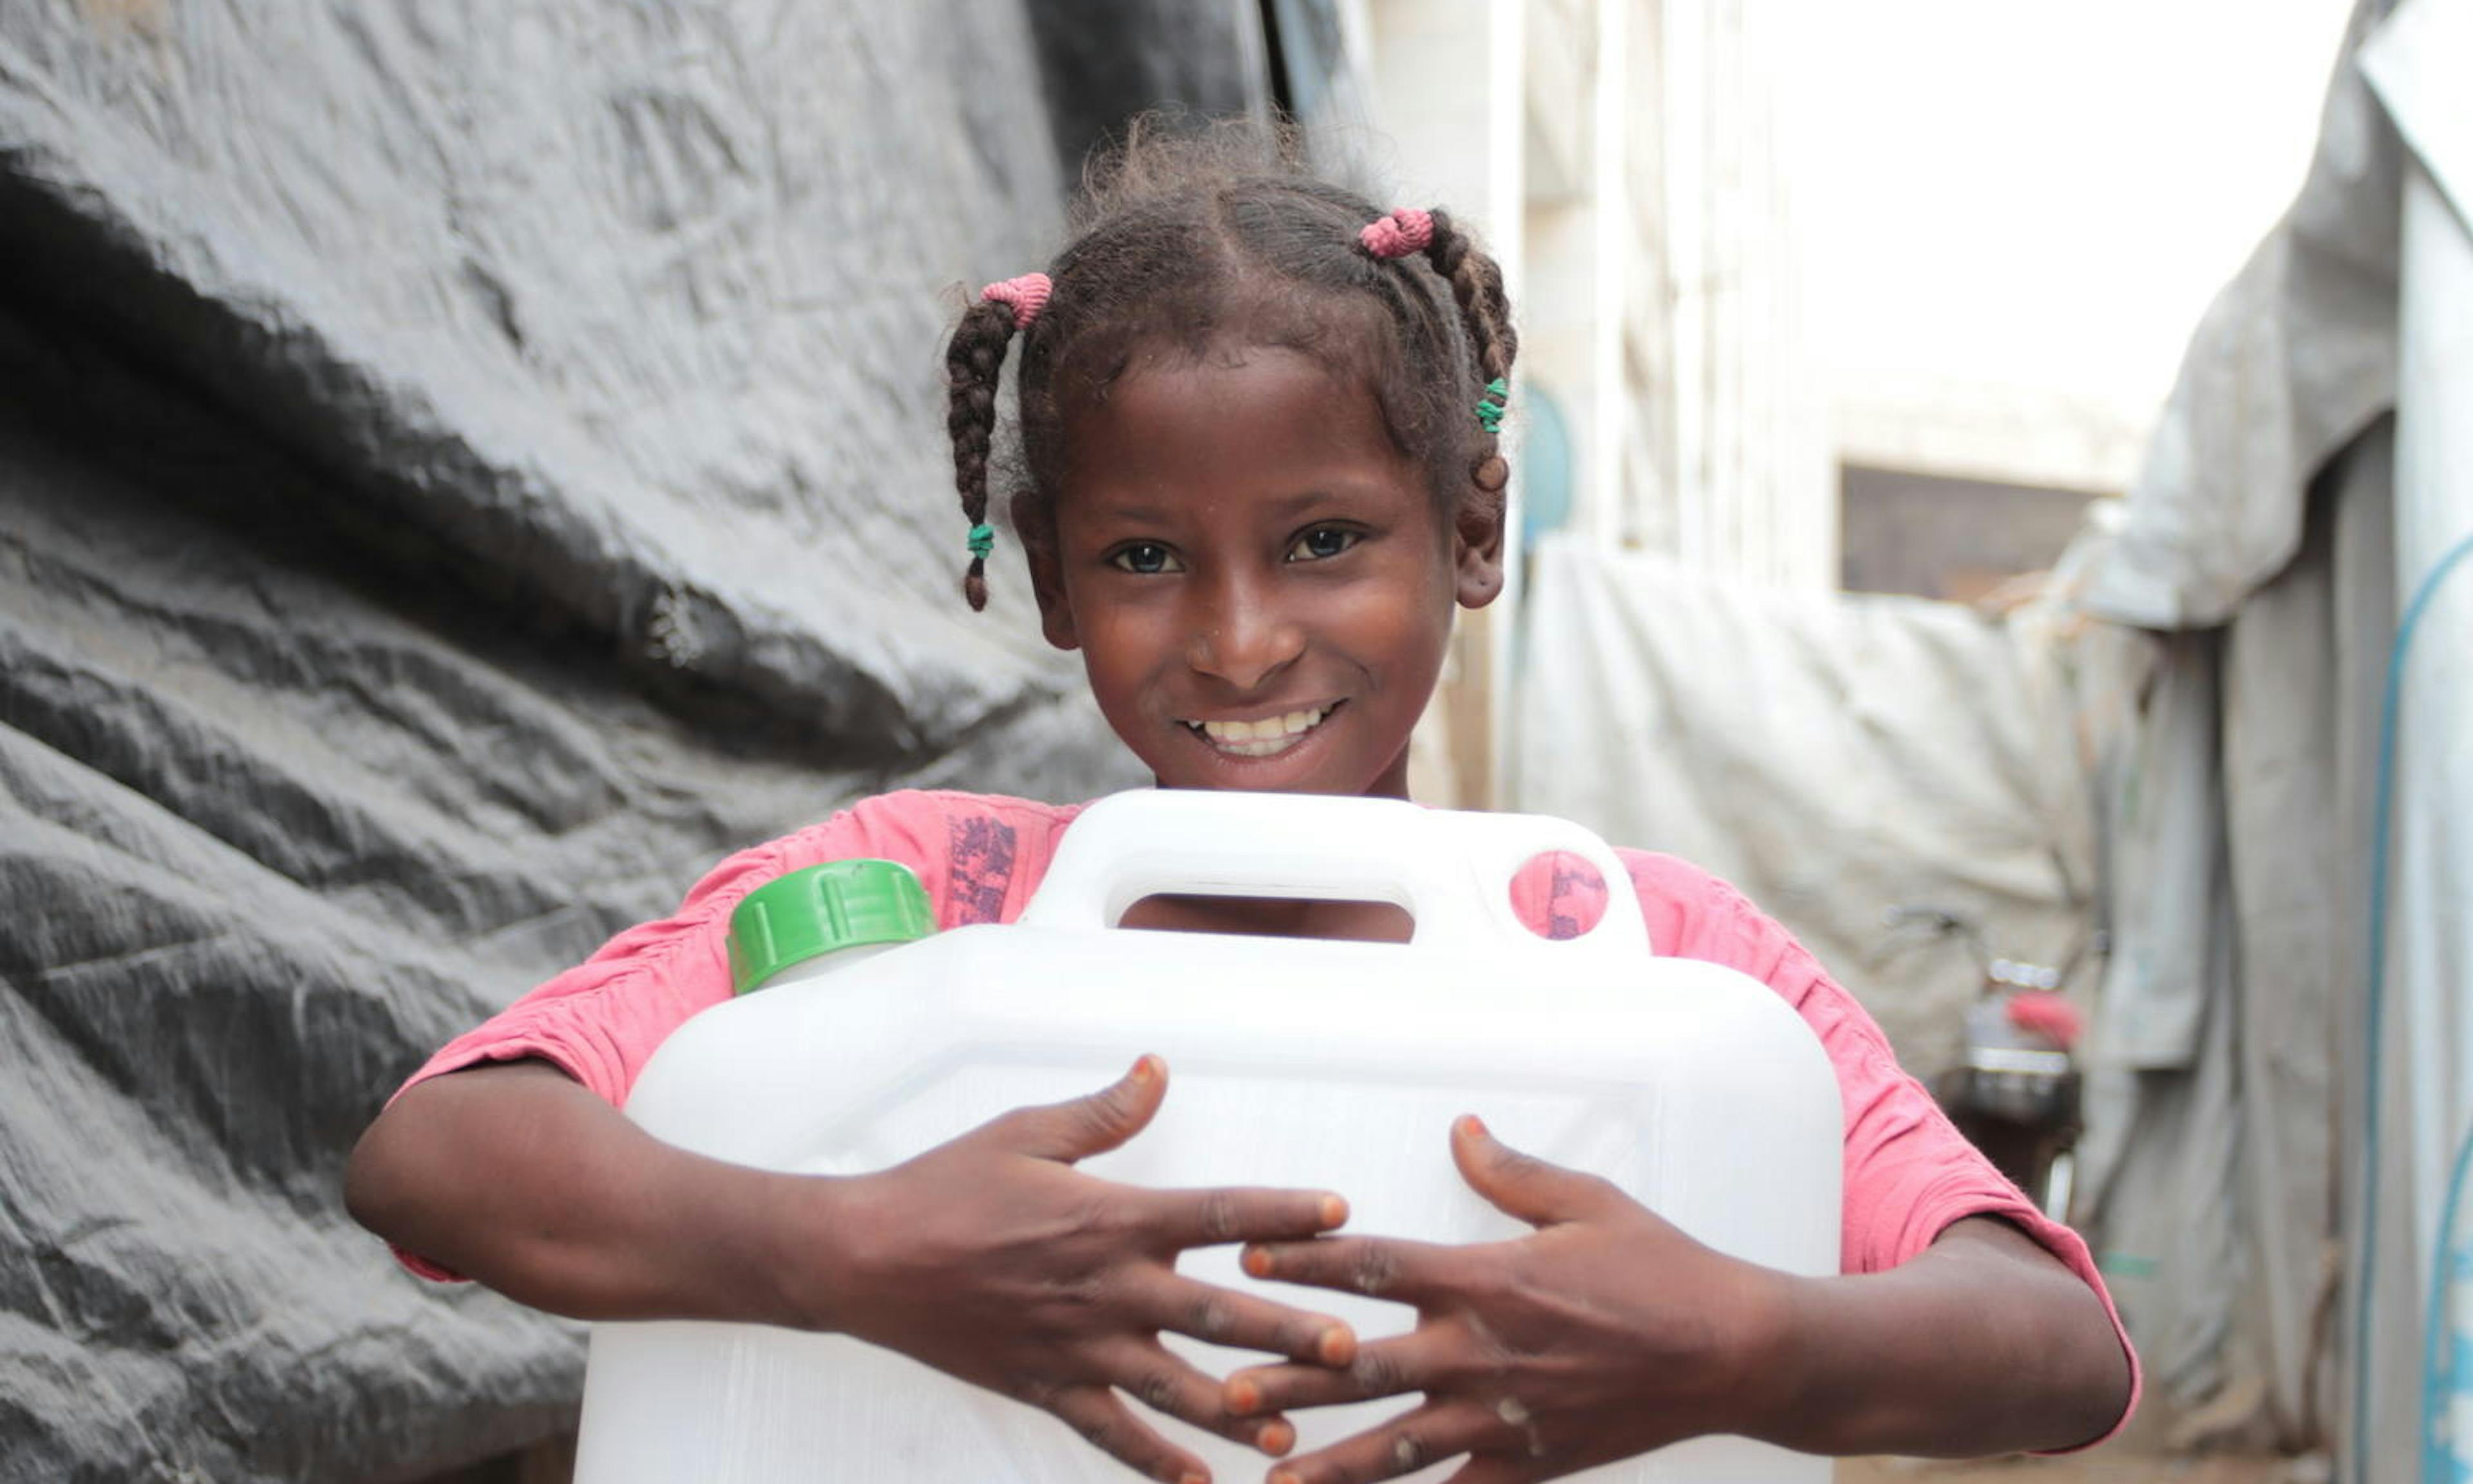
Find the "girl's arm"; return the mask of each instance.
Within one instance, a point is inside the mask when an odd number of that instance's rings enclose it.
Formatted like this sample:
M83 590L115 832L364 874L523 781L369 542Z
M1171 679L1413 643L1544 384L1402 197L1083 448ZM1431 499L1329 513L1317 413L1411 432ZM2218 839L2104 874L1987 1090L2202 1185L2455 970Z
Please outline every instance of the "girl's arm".
M1274 1470L1278 1484L1354 1484L1398 1476L1456 1454L1473 1456L1453 1484L1525 1484L1580 1471L1698 1435L1731 1432L1811 1452L1957 1456L2068 1448L2101 1437L2129 1402L2129 1365L2102 1303L2073 1273L2024 1236L1994 1219L1960 1220L1914 1260L1879 1275L1803 1280L1724 1257L1695 1242L1607 1183L1513 1152L1468 1118L1453 1127L1453 1153L1469 1184L1500 1208L1540 1228L1524 1239L1458 1248L1358 1236L1251 1247L1245 1268L1257 1277L1380 1295L1416 1305L1422 1320L1408 1335L1367 1343L1342 1371L1278 1364L1236 1373L1227 1383L1230 1410L1249 1414L1422 1391L1426 1400L1386 1424Z
M752 1170L687 1154L651 1137L561 1070L542 1061L480 1065L420 1082L404 1091L363 1135L347 1168L345 1196L354 1219L402 1250L420 1254L530 1306L581 1319L691 1318L756 1322L798 1316L814 1328L831 1327L804 1295L789 1291L794 1270L773 1248L804 1218L802 1203L827 1204L839 1195L828 1185ZM839 1267L828 1242L812 1253L817 1265Z
M1157 1191L1112 1184L1075 1171L1073 1162L1122 1144L1148 1123L1166 1092L1164 1067L1147 1057L1117 1084L1085 1099L1009 1113L889 1171L842 1179L775 1174L694 1156L655 1139L558 1069L540 1062L483 1065L420 1082L396 1099L359 1142L346 1178L348 1209L371 1230L536 1307L585 1319L680 1318L768 1323L854 1335L1049 1411L1144 1475L1173 1481L1208 1476L1201 1463L1137 1418L1117 1394L1276 1455L1293 1444L1293 1428L1266 1408L1240 1419L1224 1409L1221 1384L1168 1352L1158 1340L1164 1329L1324 1365L1347 1363L1355 1337L1335 1321L1177 1276L1180 1250L1230 1241L1305 1239L1341 1224L1345 1205L1329 1193L1251 1189Z
M1921 1256L1898 1268L1871 1276L1789 1280L1790 1315L1779 1341L1785 1371L1765 1436L1801 1450L1837 1455L1878 1453L1949 1457L2065 1449L2100 1439L2119 1423L2130 1400L2129 1362L2105 1307L2085 1283L2035 1241L1998 1217L1972 1217L1952 1224Z

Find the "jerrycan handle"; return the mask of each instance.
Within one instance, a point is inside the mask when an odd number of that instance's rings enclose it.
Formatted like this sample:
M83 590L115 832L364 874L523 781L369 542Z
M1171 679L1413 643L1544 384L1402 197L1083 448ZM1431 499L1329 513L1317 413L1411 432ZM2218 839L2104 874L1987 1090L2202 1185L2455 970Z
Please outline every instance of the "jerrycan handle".
M1560 953L1641 958L1652 950L1627 871L1598 835L1575 824L1551 817L1429 810L1401 800L1157 789L1125 792L1092 802L1067 827L1047 873L1019 921L1027 925L1084 928L1114 926L1138 900L1159 894L1388 901L1413 918L1411 944L1420 948L1535 946ZM1510 881L1532 856L1561 850L1587 860L1608 885L1606 910L1596 927L1574 939L1552 944L1526 928L1512 906Z

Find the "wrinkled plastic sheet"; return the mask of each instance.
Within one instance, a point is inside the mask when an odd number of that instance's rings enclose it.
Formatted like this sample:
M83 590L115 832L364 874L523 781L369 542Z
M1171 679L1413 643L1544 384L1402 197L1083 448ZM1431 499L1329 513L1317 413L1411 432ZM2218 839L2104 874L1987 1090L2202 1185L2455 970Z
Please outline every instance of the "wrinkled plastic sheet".
M1082 797L1135 780L1063 658L1041 647L1017 567L1000 558L993 611L973 618L957 599L962 532L942 435L940 346L959 285L1018 272L1052 248L1061 188L1022 12L1002 0L888 5L394 4L282 0L241 6L15 0L0 8L0 1480L412 1479L549 1434L571 1415L582 1361L577 1329L482 1293L412 1281L340 1209L343 1157L390 1088L435 1046L629 922L663 912L712 859L871 792L915 782Z
M2430 1191L2396 1156L2382 1185L2384 1282L2365 1357L2353 1344L2351 1292L2362 1267L2365 920L2380 688L2395 623L2402 501L2394 418L2399 387L2399 220L2405 148L2363 78L2365 48L2391 17L2382 0L2363 0L2330 81L2317 148L2297 199L2202 319L2126 509L2120 540L2082 557L2084 607L2106 617L2180 633L2159 691L2215 695L2213 705L2160 707L2149 726L2150 753L2207 759L2180 770L2204 810L2114 843L2118 870L2210 908L2153 917L2155 961L2188 966L2171 974L2118 974L2108 983L2089 1086L2090 1119L2115 1141L2087 1162L2099 1233L2161 1395L2207 1408L2194 1425L2241 1430L2295 1449L2333 1448L2348 1478L2355 1434L2367 1436L2369 1480L2413 1471L2419 1328L2414 1256L2430 1230L2409 1213ZM2445 92L2448 51L2421 52L2430 97ZM2391 1144L2418 1148L2428 1133L2390 1110ZM2373 1366L2369 1412L2353 1415L2353 1384L2364 1363ZM2378 1095L2403 1107L2408 1078L2390 1077Z
M2139 475L2114 519L2094 525L2060 563L2053 657L2073 670L2095 869L2117 940L2092 1009L2080 1211L2155 1386L2194 1438L2218 1433L2334 1453L2347 1479L2362 1439L2365 1483L2410 1474L2420 1452L2424 1310L2442 1199L2463 1058L2440 970L2461 933L2444 910L2395 919L2381 1144L2365 1139L2367 888L2381 689L2406 568L2455 535L2445 520L2416 515L2396 411L2405 344L2446 345L2443 314L2399 328L2399 223L2409 159L2461 222L2464 133L2449 36L2463 24L2463 0L2363 0L2331 80L2316 156L2295 203L2201 319ZM2002 718L2018 716L2014 654L1953 617L1858 615L1835 605L1703 590L1677 573L1603 570L1543 551L1524 689L1523 803L1597 819L1630 843L1677 849L1733 875L1808 940L1883 1018L1911 1065L1944 1055L1953 982L1876 976L1865 956L1870 906L1942 872L1961 895L1998 907L2030 817L1983 784L2022 753ZM2443 724L2452 694L2437 682L2461 639L2440 619L2407 695L2408 738L2438 776L2464 752ZM2417 862L2438 883L2462 810L2400 794L2397 903ZM2435 446L2464 420L2441 407L2425 425ZM2370 1158L2379 1160L2378 1214L2361 1209ZM2381 1274L2356 1344L2363 1274ZM2008 932L2032 945L2032 916ZM2367 1411L2352 1405L2365 1365Z

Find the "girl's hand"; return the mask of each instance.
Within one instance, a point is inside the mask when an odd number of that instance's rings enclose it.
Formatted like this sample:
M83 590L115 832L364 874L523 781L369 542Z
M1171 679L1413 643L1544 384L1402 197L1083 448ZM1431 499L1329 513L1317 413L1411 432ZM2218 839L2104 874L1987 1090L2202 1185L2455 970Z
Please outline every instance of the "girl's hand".
M1255 1277L1374 1295L1413 1304L1422 1317L1411 1333L1363 1344L1344 1369L1280 1364L1237 1372L1226 1385L1228 1411L1243 1417L1422 1391L1425 1402L1381 1425L1279 1466L1272 1484L1355 1484L1397 1477L1462 1453L1470 1458L1449 1484L1518 1484L1552 1478L1709 1432L1753 1432L1765 1414L1763 1357L1783 1328L1788 1299L1779 1274L1711 1252L1605 1182L1512 1151L1470 1116L1453 1124L1452 1153L1466 1182L1500 1209L1540 1228L1532 1236L1488 1245L1444 1246L1371 1237L1333 1237L1250 1247L1243 1265Z
M1118 1084L1080 1100L1010 1113L883 1174L822 1184L835 1192L836 1243L851 1260L815 1320L1057 1415L1096 1446L1149 1477L1185 1484L1209 1478L1204 1463L1144 1424L1117 1394L1277 1457L1293 1445L1293 1427L1267 1406L1237 1417L1223 1406L1223 1385L1163 1347L1162 1330L1328 1366L1353 1359L1356 1337L1339 1321L1177 1276L1173 1266L1181 1250L1235 1242L1307 1239L1341 1225L1347 1207L1333 1193L1266 1189L1156 1190L1115 1184L1076 1172L1074 1162L1122 1145L1148 1124L1165 1095L1164 1065L1146 1056Z

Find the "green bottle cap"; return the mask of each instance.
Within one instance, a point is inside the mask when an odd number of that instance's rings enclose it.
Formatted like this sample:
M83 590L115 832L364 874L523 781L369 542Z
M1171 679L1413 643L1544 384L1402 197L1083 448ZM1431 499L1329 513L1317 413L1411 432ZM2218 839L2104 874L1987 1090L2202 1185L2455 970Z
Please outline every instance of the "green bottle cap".
M935 932L933 913L924 886L907 867L887 860L856 859L823 864L787 874L751 892L732 914L728 948L735 993L746 993L784 969L824 954L856 946L913 941Z

